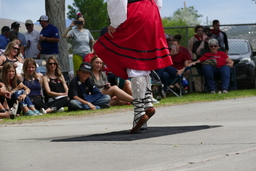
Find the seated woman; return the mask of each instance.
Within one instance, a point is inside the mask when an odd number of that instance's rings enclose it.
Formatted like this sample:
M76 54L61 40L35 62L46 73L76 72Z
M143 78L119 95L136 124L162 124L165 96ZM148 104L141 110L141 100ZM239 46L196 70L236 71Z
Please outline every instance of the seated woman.
M110 96L108 95L103 95L99 90L92 82L89 78L92 70L92 68L91 64L87 62L83 62L80 66L78 72L77 71L78 76L72 79L72 80L69 85L69 93L68 93L71 100L68 108L70 111L79 110L94 110L104 108L109 104L110 100Z
M90 78L98 89L100 90L102 94L107 95L108 95L111 97L110 106L114 106L123 105L127 103L128 102L132 102L132 96L128 94L122 90L117 86L116 85L112 86L110 84L108 81L106 74L103 72L102 71L104 65L102 60L99 57L95 56L91 59L92 71L92 73L90 77Z
M0 70L1 70L4 64L8 62L14 63L15 68L16 68L16 72L18 72L19 73L19 77L20 79L20 74L19 69L17 69L17 67L19 68L19 66L23 63L23 59L21 58L19 54L20 54L20 47L18 43L14 41L13 41L8 44L4 53L5 54L0 57Z
M187 66L190 66L188 57L184 52L180 51L180 39L171 39L168 43L168 44L170 48L171 56L173 63L173 65L165 68L159 69L156 70L157 73L161 79L161 80L164 85L164 92L166 93L168 85L169 80L173 78L178 75L181 75L184 71ZM180 86L178 84L174 84L178 87ZM188 72L186 72L185 75L188 75Z
M0 118L5 118L10 119L8 118L14 119L15 116L17 112L18 107L17 104L14 104L12 108L10 110L6 99L7 98L12 98L10 97L11 93L6 90L5 86L1 81L0 83Z
M211 94L215 94L216 88L214 79L215 75L220 75L221 77L221 88L223 93L228 93L229 86L230 80L230 68L233 67L234 62L229 58L225 52L219 51L218 52L219 46L218 40L214 39L210 39L208 42L209 48L210 48L210 52L206 53L196 61L192 64L200 63L204 64L202 69L203 75L208 88L208 90Z
M62 101L56 100L50 102L44 103L43 97L42 93L43 93L42 87L43 83L43 75L40 73L36 73L36 69L37 67L36 63L33 58L26 58L24 62L23 69L23 84L27 86L30 90L30 92L28 95L37 110L41 110L39 111L43 114L55 112L57 111L58 112L64 111L64 109L60 106L64 105L62 103ZM56 110L59 109L58 111Z
M16 69L15 71L14 63L12 63L8 62L3 65L2 72L2 81L6 87L6 90L10 92L11 92L11 99L7 99L7 101L9 106L13 106L16 101L18 100L19 104L21 107L25 115L29 116L33 116L42 115L38 110L36 110L30 99L27 95L30 93L30 89L26 86L19 80L17 78Z
M64 106L68 106L69 100L70 102L68 95L68 87L66 83L63 75L62 75L60 67L58 61L54 56L51 56L47 59L46 64L46 74L43 78L43 86L46 93L50 98L49 98L48 102L53 102L51 103L46 103L48 104L52 107L53 103L55 108L57 109L50 109L53 110L57 110L57 112L60 112L64 111ZM42 112L45 113L50 113L50 110L43 110L46 108L42 108Z
M112 86L116 85L117 86L125 92L130 95L132 95L131 88L131 81L129 79L127 80L121 78L116 76L112 73L108 74L106 74L107 76L107 78L109 82L111 85Z

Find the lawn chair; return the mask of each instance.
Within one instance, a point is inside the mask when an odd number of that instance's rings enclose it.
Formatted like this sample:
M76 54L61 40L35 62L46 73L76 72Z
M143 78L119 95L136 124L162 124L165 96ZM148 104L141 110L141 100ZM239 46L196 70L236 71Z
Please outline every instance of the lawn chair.
M184 88L184 84L182 83L183 81L183 73L189 70L190 70L191 67L189 66L190 67L186 67L181 75L177 75L176 77L172 78L168 81L168 85L170 86L167 87L167 91L168 90L176 96L178 97L182 97ZM178 92L175 91L170 87L175 85L173 84L175 84L177 83L179 84L179 88Z
M237 89L236 74L236 68L235 63L232 69L231 67L230 74L230 79L229 90L235 90ZM220 75L216 75L215 78L214 78L217 90L220 90L221 88L221 79ZM201 65L201 69L200 67L197 67L198 73L200 73L201 77L203 77L202 68L202 64L199 65ZM208 52L210 52L210 50L208 49L201 49L201 53L202 55ZM204 83L203 82L205 92L209 91L208 90L207 85ZM219 51L221 51L225 52L225 49L223 48L219 48Z
M153 97L159 101L163 98L164 98L163 84L162 83L160 78L157 73L153 70L150 74L152 87L152 93Z

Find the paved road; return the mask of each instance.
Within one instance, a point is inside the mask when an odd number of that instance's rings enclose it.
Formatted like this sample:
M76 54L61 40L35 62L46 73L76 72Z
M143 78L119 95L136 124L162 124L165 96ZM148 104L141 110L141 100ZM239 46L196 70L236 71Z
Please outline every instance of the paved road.
M128 133L131 127L132 115L132 111L94 116L51 121L0 126L1 132L0 139L1 143L0 148L0 171L48 171L256 171L256 97L248 97L250 98L235 99L222 101L190 104L177 106L163 107L157 108L157 113L148 123L149 126L148 133L132 135Z

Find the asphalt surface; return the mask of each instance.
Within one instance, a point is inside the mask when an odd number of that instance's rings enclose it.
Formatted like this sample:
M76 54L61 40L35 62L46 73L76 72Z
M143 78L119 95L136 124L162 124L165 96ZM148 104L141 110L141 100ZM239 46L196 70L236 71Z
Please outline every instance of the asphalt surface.
M41 122L7 125L0 125L1 134L0 135L0 171L48 171L256 171L256 97L244 98L221 101L189 104L185 105L161 107L156 108L157 112L148 122L148 132L141 134L129 134L133 117L132 111L58 120L53 120Z

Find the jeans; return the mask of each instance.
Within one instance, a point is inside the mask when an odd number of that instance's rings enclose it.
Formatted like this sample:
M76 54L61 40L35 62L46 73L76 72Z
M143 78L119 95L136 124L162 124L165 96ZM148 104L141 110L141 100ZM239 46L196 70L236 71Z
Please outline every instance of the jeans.
M23 108L25 106L32 107L34 106L31 101L29 97L27 95L26 98L22 101L19 103ZM16 100L20 95L24 94L24 90L16 90L14 94L15 94Z
M169 66L161 69L157 69L156 72L160 78L162 83L163 85L164 83L164 92L166 93L168 85L169 85L169 80L176 77L177 69L171 66Z
M226 65L222 66L221 68L217 68L213 66L209 65L204 65L202 69L206 84L207 84L208 90L209 91L214 91L216 90L214 76L219 75L220 75L221 81L222 82L221 87L222 90L229 90L230 76L230 67Z
M68 106L68 110L90 110L90 107L88 105L84 104L77 100L71 100ZM92 103L95 107L96 105L96 109L100 109L101 107L99 106L102 106L107 105L110 101L111 99L109 95L103 95L102 97Z

